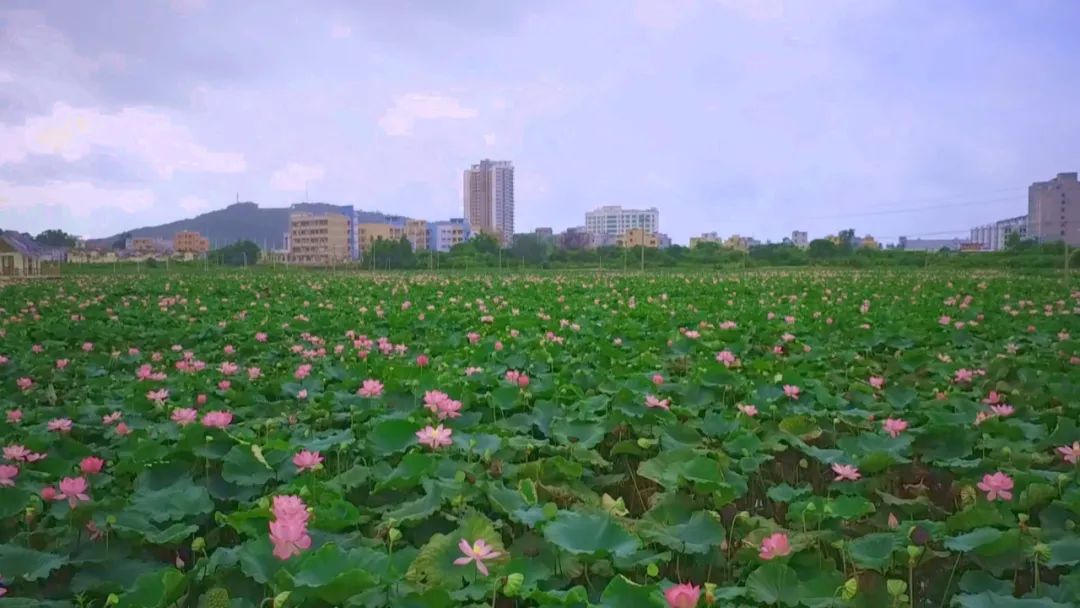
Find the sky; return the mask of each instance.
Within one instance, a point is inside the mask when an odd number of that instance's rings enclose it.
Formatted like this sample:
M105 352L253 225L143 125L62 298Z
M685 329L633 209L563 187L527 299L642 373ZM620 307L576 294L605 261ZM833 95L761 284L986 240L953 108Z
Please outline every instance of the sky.
M462 216L462 170L484 158L514 161L517 232L582 225L585 211L604 205L659 208L661 230L680 243L704 231L778 240L800 228L812 238L850 228L888 242L900 236L961 237L974 225L1025 214L1027 185L1080 167L1079 3L1072 0L543 0L539 2L414 0L232 2L224 0L5 0L0 3L0 227L35 233L53 227L92 238L196 215L241 200L277 208L307 199L434 220Z

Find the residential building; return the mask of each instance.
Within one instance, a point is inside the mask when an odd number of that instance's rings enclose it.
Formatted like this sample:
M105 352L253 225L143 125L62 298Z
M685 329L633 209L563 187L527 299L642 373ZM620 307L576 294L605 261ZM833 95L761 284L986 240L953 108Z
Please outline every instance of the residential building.
M642 228L631 228L617 238L616 245L620 247L638 247L659 248L659 238L656 233L647 231Z
M639 209L625 209L620 206L603 206L585 214L585 227L588 232L596 234L621 235L632 229L642 229L649 233L656 233L659 229L659 213L657 208Z
M351 220L346 216L335 213L317 214L302 212L290 214L289 259L291 263L306 265L327 265L344 262L352 258L351 243L349 235Z
M197 232L191 231L182 231L175 234L173 240L173 250L177 252L204 253L209 252L209 240Z
M1027 235L1040 241L1063 241L1071 245L1080 246L1080 183L1077 172L1061 173L1049 181L1033 183L1029 188L1028 219Z
M556 236L556 242L557 246L564 249L573 250L591 249L593 247L591 234L587 232L584 226L571 227Z
M32 276L41 274L45 248L35 242L30 235L18 233L13 231L0 232L0 276Z
M809 244L808 233L805 231L794 230L791 235L791 243L795 246L803 249L808 248Z
M382 240L395 241L399 240L406 235L406 230L404 225L398 225L394 223L363 223L356 226L359 244L361 252L361 257L365 257L370 253L374 242Z
M730 249L734 249L742 251L749 251L750 247L759 244L758 240L747 237L743 237L737 234L735 234L724 241L723 246Z
M290 205L290 213L305 213L314 215L335 214L340 215L346 218L349 237L348 246L349 257L355 259L359 257L359 250L355 232L356 217L358 213L352 205L338 205L321 202L302 202Z
M465 218L452 218L448 221L428 222L428 246L432 251L449 252L453 246L467 241L472 235L471 227Z
M486 159L464 171L463 202L465 219L469 222L472 232L483 232L496 237L504 245L510 245L514 231L514 167L510 161L493 161Z
M970 234L970 241L981 245L981 250L988 251L1004 251L1009 234L1016 232L1021 239L1027 238L1028 216L1018 216L1013 218L1004 219L997 222L972 228Z
M672 243L670 236L665 233L655 233L658 241L658 247L661 249L665 249L671 247Z
M427 251L429 248L429 234L428 223L426 220L412 219L406 219L404 230L404 235L412 246L414 252Z
M541 227L535 229L534 234L538 239L546 241L550 241L554 240L554 233L552 227Z
M699 236L690 238L689 243L689 247L694 248L703 243L710 243L723 244L724 240L717 232L710 232L706 233L703 233Z
M125 249L139 253L155 253L164 252L172 248L172 243L166 240L149 237L131 237L126 240L125 245Z
M856 249L874 249L872 250L880 249L880 245L870 234L862 237L856 237L853 239L852 246Z

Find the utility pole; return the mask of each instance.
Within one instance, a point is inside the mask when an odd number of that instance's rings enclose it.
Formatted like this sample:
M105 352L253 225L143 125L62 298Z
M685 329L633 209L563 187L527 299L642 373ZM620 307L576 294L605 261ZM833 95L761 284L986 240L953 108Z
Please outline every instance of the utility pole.
M641 247L641 271L644 272L644 260L645 248L643 244Z

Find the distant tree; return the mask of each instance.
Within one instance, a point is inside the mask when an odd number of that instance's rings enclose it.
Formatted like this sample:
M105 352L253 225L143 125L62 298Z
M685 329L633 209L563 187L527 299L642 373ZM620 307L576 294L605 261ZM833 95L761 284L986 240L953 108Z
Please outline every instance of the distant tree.
M412 268L416 266L416 257L411 244L404 236L403 237L397 240L378 240L373 243L369 255L374 256L374 268L379 269L401 269Z
M850 229L843 230L838 233L839 245L840 249L845 252L850 251L854 248L855 233L854 229L848 228Z
M468 242L477 253L484 254L497 254L500 247L499 241L492 235L485 233L480 233L473 236Z
M523 234L515 235L512 247L508 250L507 255L515 261L519 261L524 260L525 264L536 265L543 264L548 260L550 253L550 242L535 234L527 233Z
M33 239L39 244L51 247L74 247L77 242L77 238L61 230L55 229L44 230Z
M210 259L219 261L222 265L233 266L253 265L258 262L260 254L260 248L253 242L248 240L244 240L210 252Z
M836 257L839 253L839 246L830 240L824 239L814 239L809 243L808 250L808 256L813 259L830 259Z
M1010 251L1014 251L1020 248L1022 239L1018 231L1010 231L1006 234L1005 241L1005 250Z

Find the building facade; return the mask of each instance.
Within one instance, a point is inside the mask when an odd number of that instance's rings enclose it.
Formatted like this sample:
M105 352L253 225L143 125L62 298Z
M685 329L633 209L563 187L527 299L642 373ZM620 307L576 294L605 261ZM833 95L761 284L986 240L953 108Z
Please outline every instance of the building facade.
M794 246L804 249L809 247L808 233L805 231L794 230L791 235L791 241Z
M709 232L707 233L703 233L699 236L690 238L689 243L689 247L692 248L696 247L704 243L711 243L722 244L724 240L717 232Z
M639 247L658 248L660 245L660 239L657 233L647 231L641 228L633 228L628 230L617 238L616 245L620 247Z
M453 218L447 221L428 222L428 245L429 249L441 252L449 252L453 246L467 241L472 235L471 228L468 221L464 218Z
M374 243L381 240L394 241L400 240L405 234L405 226L388 223L363 223L357 225L356 228L362 258L370 254Z
M980 250L987 251L1000 251L1005 249L1009 234L1016 232L1021 239L1027 238L1028 216L1019 216L1006 219L993 223L975 227L970 230L970 242L977 243L981 246Z
M1080 246L1080 183L1077 172L1060 173L1050 181L1033 183L1029 188L1028 219L1027 235L1041 242L1063 241L1074 246Z
M175 252L188 253L205 253L209 251L209 240L197 232L191 231L182 231L175 234L173 240L173 249Z
M585 230L591 233L617 236L622 235L632 229L642 229L650 233L656 233L659 229L659 213L657 208L639 209L625 209L620 206L604 206L585 213Z
M318 214L306 213L294 213L290 215L289 252L289 262L304 265L328 265L344 262L352 258L352 242L349 235L351 223L350 217L334 213Z
M514 232L514 167L510 161L493 161L486 159L464 171L463 188L463 203L465 219L470 223L471 232L482 232L496 237L504 245L510 245Z
M937 252L943 249L954 251L959 251L967 241L958 238L950 239L910 239L905 236L901 236L898 240L898 248L903 250L912 251Z
M409 219L405 221L404 231L404 235L411 245L414 252L429 251L429 232L427 220Z

